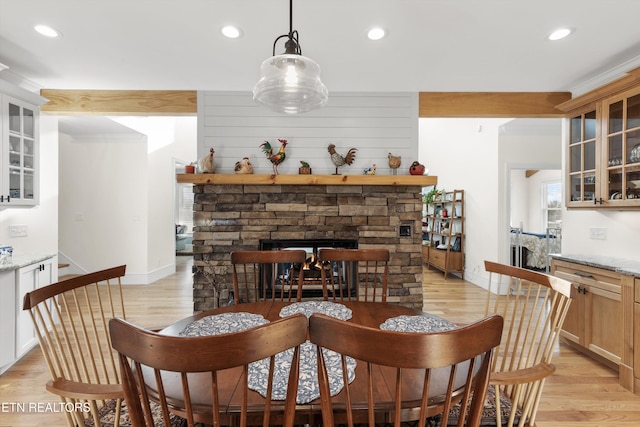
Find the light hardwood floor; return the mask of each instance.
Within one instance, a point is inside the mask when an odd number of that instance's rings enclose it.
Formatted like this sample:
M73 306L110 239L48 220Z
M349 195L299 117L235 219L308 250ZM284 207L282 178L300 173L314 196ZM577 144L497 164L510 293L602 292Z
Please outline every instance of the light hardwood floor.
M538 427L635 427L640 425L640 397L620 387L617 382L617 373L560 343L554 360L557 367L556 373L547 381L540 406L537 422ZM0 427L55 427L64 425L64 415L53 413L18 413L11 410L11 404L18 402L59 402L43 388L49 376L40 351L37 346L25 357L0 378ZM191 263L190 257L179 257L176 274L150 285L125 287L129 320L147 327L165 325L192 314ZM451 276L445 281L441 273L425 269L424 280L424 310L456 322L464 323L478 319L484 311L484 291L474 285Z

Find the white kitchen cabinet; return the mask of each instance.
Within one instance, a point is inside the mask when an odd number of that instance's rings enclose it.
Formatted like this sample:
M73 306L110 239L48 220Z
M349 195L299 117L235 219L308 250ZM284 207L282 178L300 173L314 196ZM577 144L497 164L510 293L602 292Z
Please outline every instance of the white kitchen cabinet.
M0 125L2 138L0 164L0 206L36 206L39 202L39 106L47 100L35 94L13 86L0 80Z
M16 270L16 280L15 287L17 292L16 299L16 315L15 350L16 358L19 358L37 344L37 339L29 313L23 310L23 299L25 294L35 289L51 284L54 280L53 259L49 259L20 268Z
M0 272L0 293L2 296L0 299L0 374L2 371L2 367L9 364L14 361L15 357L15 275L13 270Z

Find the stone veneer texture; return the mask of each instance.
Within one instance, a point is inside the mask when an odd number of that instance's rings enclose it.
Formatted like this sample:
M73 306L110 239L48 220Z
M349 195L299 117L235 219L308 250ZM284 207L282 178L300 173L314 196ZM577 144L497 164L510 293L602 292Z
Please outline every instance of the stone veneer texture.
M233 286L229 252L236 250L257 250L262 239L357 239L359 248L385 247L391 252L387 302L422 309L422 274L421 237L422 203L421 186L373 185L194 185L194 277L193 294L195 311L202 311L225 305L229 298L228 292ZM400 237L399 232L400 225L410 226L411 235Z

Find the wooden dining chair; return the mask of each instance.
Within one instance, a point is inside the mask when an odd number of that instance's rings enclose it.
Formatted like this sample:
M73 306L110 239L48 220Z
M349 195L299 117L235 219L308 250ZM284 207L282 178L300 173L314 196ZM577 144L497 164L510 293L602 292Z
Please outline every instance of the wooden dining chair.
M263 251L234 251L230 253L233 272L233 280L234 300L235 304L271 300L290 301L295 300L300 301L302 296L303 274L303 266L306 260L306 252L302 250L265 250Z
M171 414L175 414L187 420L188 427L192 427L197 423L216 426L223 425L264 425L277 424L290 427L294 425L300 358L299 346L307 339L307 319L303 314L298 314L246 330L226 334L192 337L164 335L140 328L122 319L111 319L109 326L113 347L118 351L126 399L133 427L154 426L151 399L158 403L165 427L169 425ZM294 348L288 377L283 378L286 382L286 397L284 401L272 401L275 354ZM268 378L265 398L249 389L248 374L249 364L267 358L269 362ZM224 371L234 368L243 369L240 384L225 388L222 384L225 380ZM238 410L227 408L230 396L223 394L223 390L239 393L242 397Z
M322 266L321 272L324 300L343 301L377 301L386 302L387 296L388 273L390 256L388 249L379 248L369 249L344 249L322 248L318 252L318 258Z
M120 380L116 356L112 350L108 332L108 320L114 317L126 317L120 277L125 275L126 265L74 277L35 290L24 295L23 309L29 311L42 352L51 376L45 387L48 391L59 396L66 407L77 408L75 412L64 412L69 426L84 426L86 421L100 427L102 417L113 418L113 424L117 427L120 421L121 407L124 395Z
M309 330L310 341L318 346L318 373L320 388L323 425L346 424L351 427L356 423L365 423L372 427L377 423L390 422L396 427L407 421L417 421L420 427L424 426L428 417L442 414L442 425L446 427L450 408L457 402L470 402L461 407L468 408L468 413L463 413L458 426L477 426L480 420L488 379L492 349L499 344L504 320L496 314L469 325L443 332L421 333L387 331L346 322L320 314L314 314L310 317ZM330 393L330 373L327 367L325 349L332 350L340 355L342 369L333 369L341 376L342 384L348 384L347 356L357 360L355 379L338 394L332 397ZM395 369L395 384L380 384L377 373L382 369ZM410 378L415 378L415 370L424 371L421 382L412 384L406 381ZM355 407L351 401L367 401L367 407ZM410 395L408 389L420 391ZM383 391L388 387L389 395Z
M495 313L505 317L505 326L500 346L495 350L491 371L488 403L483 414L483 425L514 426L534 426L539 403L545 381L556 369L552 362L562 327L575 291L569 281L546 274L485 260L485 268L489 273L489 290L487 294L485 314Z

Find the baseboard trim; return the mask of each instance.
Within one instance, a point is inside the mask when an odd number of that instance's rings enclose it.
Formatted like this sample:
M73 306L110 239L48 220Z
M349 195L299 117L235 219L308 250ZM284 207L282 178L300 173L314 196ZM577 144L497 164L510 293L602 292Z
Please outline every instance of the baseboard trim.
M137 274L127 273L121 280L122 285L147 285L175 273L176 271L176 266L175 261L173 263L147 273ZM61 252L58 252L58 262L70 264L65 270L64 275L81 275L89 273L89 271L87 271Z

